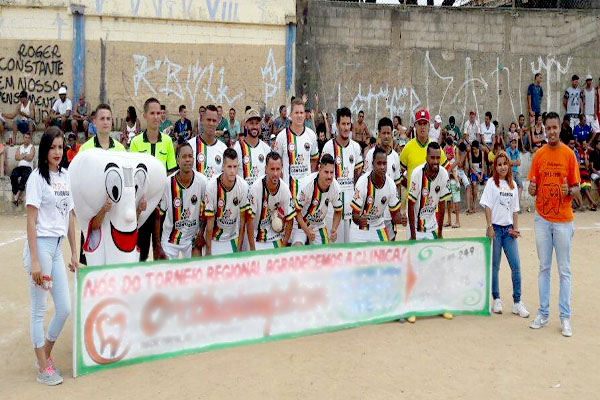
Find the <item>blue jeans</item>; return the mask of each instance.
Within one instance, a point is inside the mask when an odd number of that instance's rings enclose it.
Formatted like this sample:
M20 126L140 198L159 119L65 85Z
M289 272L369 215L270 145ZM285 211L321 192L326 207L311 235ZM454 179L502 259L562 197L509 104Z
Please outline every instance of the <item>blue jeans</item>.
M559 310L561 319L569 319L571 314L570 305L571 279L570 258L571 242L574 232L573 222L557 223L548 221L536 213L535 215L534 226L535 236L537 251L540 264L538 279L540 304L539 314L545 317L549 316L550 277L553 249L555 249L560 281L559 300Z
M521 297L521 282L520 261L517 240L509 235L508 231L514 227L512 225L502 226L493 224L493 228L495 233L495 239L493 240L492 257L492 295L494 299L499 298L499 290L498 277L502 251L503 249L511 270L512 283L513 287L513 302L518 303Z
M56 341L70 313L71 308L68 281L61 249L61 237L37 237L37 244L38 259L43 274L52 277L52 286L50 290L55 306L55 313L50 322L48 328L47 339L52 342ZM45 346L44 329L44 319L46 311L46 301L48 291L35 284L29 275L29 290L31 303L30 310L30 336L34 348L39 348ZM31 268L29 245L25 241L24 261L28 274Z

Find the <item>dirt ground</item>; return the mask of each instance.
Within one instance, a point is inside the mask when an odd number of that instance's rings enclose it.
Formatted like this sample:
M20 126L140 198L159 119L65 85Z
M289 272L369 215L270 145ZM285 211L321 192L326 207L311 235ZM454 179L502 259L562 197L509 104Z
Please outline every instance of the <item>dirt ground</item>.
M72 379L72 317L68 322L55 348L54 361L62 370L66 380L58 387L49 388L35 382L34 357L29 338L29 299L22 257L25 233L25 218L21 216L0 216L0 254L3 273L0 295L0 399L31 399L35 398L68 399L174 398L179 399L303 399L311 398L342 399L542 399L597 399L600 364L600 347L598 340L600 321L593 306L600 286L600 212L576 213L572 255L572 324L574 336L568 339L561 336L558 314L558 274L554 264L552 272L551 322L549 327L536 331L527 327L538 305L537 276L538 264L533 235L533 215L525 212L521 217L520 251L522 264L523 300L532 314L527 320L505 312L512 306L510 271L504 257L501 264L500 285L505 314L488 317L461 316L449 321L439 318L420 319L414 324L389 323L282 341L216 351L115 369ZM480 212L472 217L461 216L462 229L446 229L445 237L484 236L485 216Z

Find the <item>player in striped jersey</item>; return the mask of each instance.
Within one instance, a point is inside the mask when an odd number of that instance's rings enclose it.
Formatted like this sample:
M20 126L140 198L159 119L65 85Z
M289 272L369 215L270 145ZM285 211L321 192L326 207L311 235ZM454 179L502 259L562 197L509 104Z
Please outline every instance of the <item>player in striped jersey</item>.
M163 196L158 206L160 214L165 216L163 225L161 241L155 252L157 259L177 259L181 255L183 259L192 257L192 250L199 232L200 218L202 214L203 202L207 180L203 175L194 170L194 160L192 148L188 142L185 142L178 147L177 156L178 172L169 176ZM159 235L161 218L157 216L155 222L155 235Z
M396 187L390 177L386 174L387 168L387 156L384 149L376 147L373 156L373 168L371 172L360 177L356 184L355 194L352 203L354 224L351 229L350 242L367 242L390 241L390 237L384 222L384 210L389 208L394 223L406 224L406 219L401 209L401 203L398 198Z
M202 121L203 129L202 135L197 136L190 140L194 155L195 168L199 172L205 175L208 180L222 173L223 161L223 153L228 147L216 138L216 128L219 122L217 114L217 108L213 105L206 106L206 111Z
M269 152L266 158L266 175L260 179L256 180L250 189L250 203L253 215L255 238L255 250L278 248L287 246L292 229L294 216L296 215L296 209L287 184L280 178L282 166L281 156L275 152Z
M281 131L276 137L277 149L283 160L283 180L288 183L293 197L295 198L298 188L298 181L312 172L316 171L317 167L319 152L316 135L314 131L304 126L305 112L305 106L301 99L296 98L292 103L291 123L290 127Z
M338 228L337 243L349 243L349 238L352 216L352 212L351 203L354 192L355 184L362 172L363 162L361 147L358 143L350 138L350 133L352 125L351 120L351 112L348 108L344 107L337 110L336 120L338 129L338 133L335 138L328 141L324 146L322 154L329 154L334 157L335 164L334 168L335 178L341 188L342 216L343 219ZM330 209L327 215L327 227L331 231L333 220L332 204Z
M250 210L248 198L249 191L247 182L236 175L237 169L237 153L229 147L223 154L223 172L208 182L206 189L205 200L206 234L206 255L228 254L234 252L241 252L246 224L251 225L247 228L250 250L254 250L252 214Z
M296 201L296 218L298 226L293 229L292 242L294 246L309 244L326 244L337 241L337 230L342 217L341 189L338 183L334 178L334 158L326 153L321 159L318 172L312 174L302 179L299 184L299 190ZM332 227L329 233L324 223L331 203L334 210Z
M271 151L269 145L259 139L261 117L257 110L250 109L245 114L245 126L247 135L240 140L236 141L233 147L237 154L238 158L238 170L237 175L243 177L250 187L260 177L265 174L266 156Z
M380 141L380 145L385 151L387 155L387 174L393 181L397 189L398 196L401 192L401 176L400 159L398 153L393 148L393 139L392 135L393 129L393 123L389 118L385 117L380 119L378 125L378 137ZM387 230L390 235L390 240L394 240L395 236L395 229L389 210L386 209L384 213L384 219ZM375 148L373 148L365 155L364 168L365 174L372 172L373 156Z

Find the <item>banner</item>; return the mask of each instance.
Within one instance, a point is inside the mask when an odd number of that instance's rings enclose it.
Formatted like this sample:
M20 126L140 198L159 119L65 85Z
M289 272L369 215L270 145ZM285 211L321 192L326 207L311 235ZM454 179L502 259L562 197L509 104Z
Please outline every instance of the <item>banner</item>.
M74 376L84 375L98 370L202 351L300 336L389 321L412 315L431 316L443 313L489 315L490 271L490 245L487 237L428 241L351 244L289 248L174 261L83 268L79 270L75 289L76 303L74 331Z

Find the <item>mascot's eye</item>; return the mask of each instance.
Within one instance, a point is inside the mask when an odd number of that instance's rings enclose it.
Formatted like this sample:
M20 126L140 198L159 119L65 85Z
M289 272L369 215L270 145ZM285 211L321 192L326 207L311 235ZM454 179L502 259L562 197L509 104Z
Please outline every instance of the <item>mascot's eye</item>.
M146 171L142 169L138 169L135 173L134 178L135 190L136 198L140 199L139 198L141 195L145 186L146 178L147 178Z
M117 203L120 199L122 191L122 178L120 174L117 170L113 169L107 172L105 180L106 190L108 195L113 202Z

